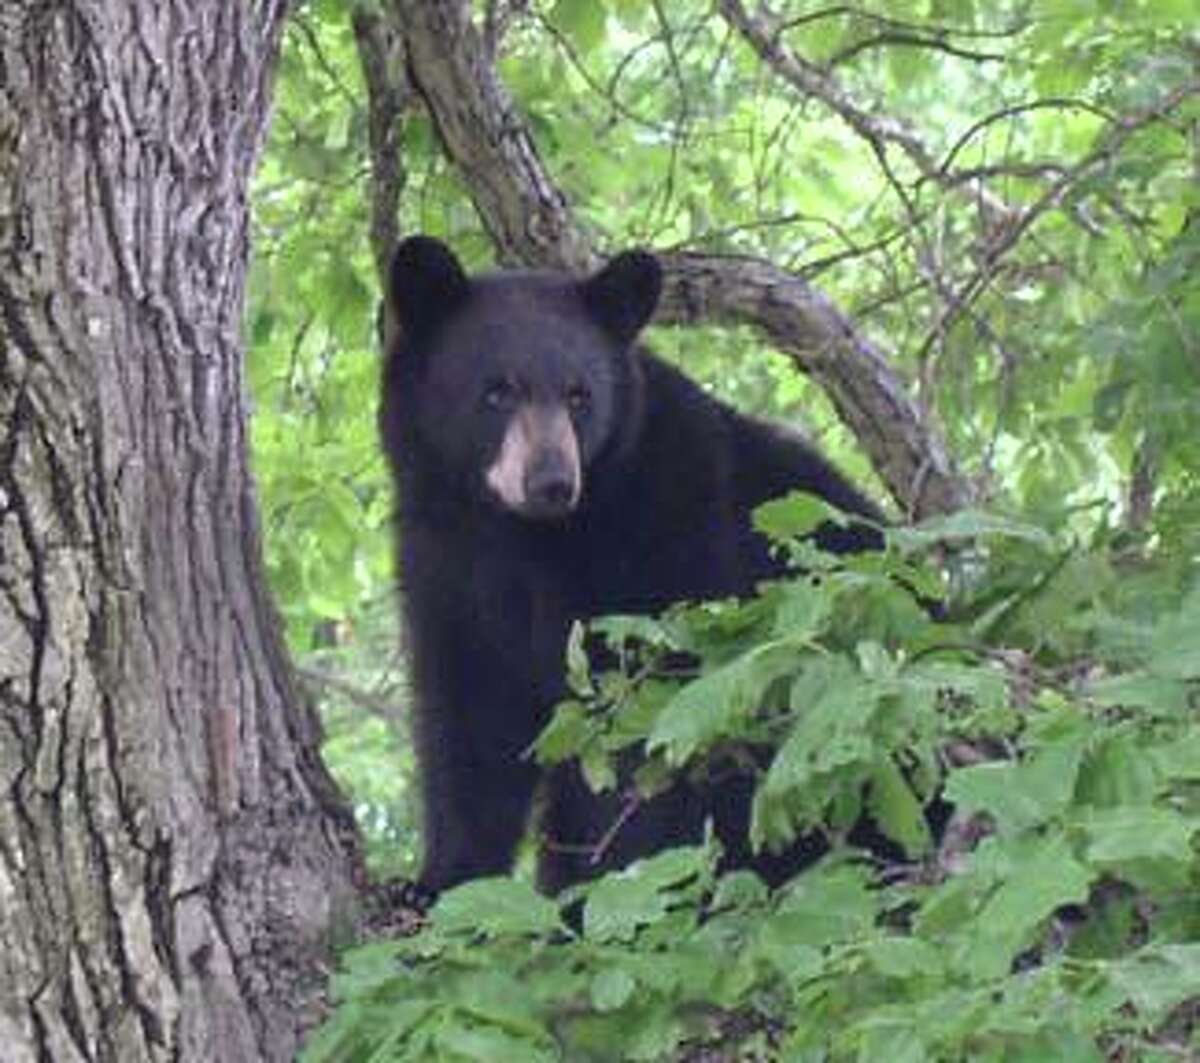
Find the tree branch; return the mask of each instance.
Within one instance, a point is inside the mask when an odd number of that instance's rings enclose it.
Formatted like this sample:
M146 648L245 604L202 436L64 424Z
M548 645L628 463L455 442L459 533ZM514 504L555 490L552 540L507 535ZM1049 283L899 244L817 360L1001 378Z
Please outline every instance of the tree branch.
M296 665L296 672L311 693L317 695L324 691L333 691L357 707L361 708L393 725L405 718L405 710L401 705L318 667Z
M656 319L663 323L749 324L763 333L827 394L841 418L867 452L876 471L908 519L960 509L972 498L970 483L956 471L940 434L925 411L913 400L882 349L858 329L828 299L801 278L761 259L682 253L662 256L670 281Z
M734 29L741 34L763 61L780 77L803 95L821 100L857 133L869 142L882 164L888 144L898 147L924 177L938 185L967 196L986 210L992 225L1010 215L1010 207L976 180L968 187L947 180L946 175L920 138L896 118L867 112L856 104L838 80L826 71L805 59L781 40L782 27L761 13L751 15L740 0L719 0L721 13Z
M412 93L404 69L402 40L388 20L374 8L359 6L353 11L352 22L368 95L368 133L371 167L370 243L379 279L386 282L389 257L399 238L397 217L401 195L407 181L399 144L402 117L411 104Z
M572 219L563 193L548 175L530 133L498 77L470 17L470 5L462 0L395 0L387 10L403 40L414 88L423 100L449 159L459 168L502 262L539 264L577 270L593 267L597 258Z
M1179 86L1151 105L1116 121L1096 149L1052 182L1039 198L1021 211L1013 214L1008 224L995 227L983 252L981 265L956 291L947 293L945 308L924 342L920 357L924 357L942 334L960 317L967 313L998 273L1002 260L1044 213L1060 205L1074 187L1111 162L1129 139L1141 129L1170 115L1185 101L1200 94L1200 81L1189 81Z

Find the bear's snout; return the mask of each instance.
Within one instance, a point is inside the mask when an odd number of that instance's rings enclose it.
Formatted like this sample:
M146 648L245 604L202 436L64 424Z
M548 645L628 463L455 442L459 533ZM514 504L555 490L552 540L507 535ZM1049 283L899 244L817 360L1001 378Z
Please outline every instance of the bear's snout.
M564 408L526 405L517 410L507 427L496 458L485 472L485 482L502 505L520 516L535 520L561 519L573 511L581 496L582 474L578 442L569 414Z
M579 495L578 470L572 467L567 455L557 448L547 448L540 452L529 466L526 473L524 488L527 515L540 519L551 519L567 515L574 507Z

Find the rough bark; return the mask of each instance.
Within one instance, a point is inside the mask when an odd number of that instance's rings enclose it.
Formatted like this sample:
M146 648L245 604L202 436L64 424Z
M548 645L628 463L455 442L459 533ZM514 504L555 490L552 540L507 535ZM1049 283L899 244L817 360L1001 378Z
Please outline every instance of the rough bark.
M449 159L462 173L482 222L490 234L502 262L586 270L597 264L596 254L570 214L566 198L542 163L536 144L499 76L471 20L471 4L462 0L395 0L387 9L403 41L411 80L427 109Z
M401 152L401 124L410 102L411 93L404 70L402 41L391 21L375 8L359 7L353 12L352 23L367 90L368 130L371 171L370 242L378 276L382 282L386 277L391 253L399 239L398 218L400 199L407 177Z
M298 694L263 581L253 481L247 469L241 326L248 225L247 186L264 130L284 0L82 0L76 4L6 3L0 9L0 1051L5 1060L290 1060L314 1014L329 926L358 874L351 824L316 754L317 726Z
M903 513L915 518L961 508L971 497L970 483L956 471L936 423L913 399L886 354L824 296L802 280L760 260L698 255L666 256L666 294L655 320L661 323L749 324L759 329L822 387L860 442ZM586 269L596 264L597 254L575 220L564 195L542 163L533 138L497 74L489 52L473 24L467 0L393 0L387 9L403 38L411 81L429 112L448 155L461 172L502 261Z

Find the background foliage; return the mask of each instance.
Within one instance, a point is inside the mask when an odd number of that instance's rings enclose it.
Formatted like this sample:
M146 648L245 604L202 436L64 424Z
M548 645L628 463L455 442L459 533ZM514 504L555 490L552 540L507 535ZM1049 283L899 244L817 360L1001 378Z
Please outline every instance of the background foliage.
M1192 1053L1200 981L1200 912L1195 839L1200 778L1200 581L1200 221L1200 47L1191 4L1175 0L957 0L755 9L693 0L537 0L480 7L480 18L506 16L497 65L556 177L600 248L698 249L767 259L810 280L885 348L933 418L987 510L894 536L890 554L771 592L759 603L677 613L638 633L701 653L699 680L679 691L652 676L608 676L563 711L541 745L544 756L582 755L596 781L620 745L645 738L665 771L768 731L782 744L760 787L755 829L765 843L817 822L837 837L867 780L888 828L914 860L878 879L843 850L772 897L747 874L713 878L711 851L677 851L584 891L582 926L572 929L522 881L477 883L448 895L421 936L358 949L336 988L345 1005L311 1049L312 1058L654 1058L712 1050L743 1058L1169 1059ZM256 188L256 245L249 323L256 468L262 485L271 575L301 667L326 711L329 761L353 797L378 870L410 869L415 851L401 710L405 700L391 578L390 495L375 436L377 282L369 234L371 164L366 93L349 10L333 0L298 7L282 61L272 142ZM849 471L870 485L871 469L821 393L746 329L657 329L652 344L736 404L799 423ZM489 265L493 249L425 114L414 107L403 119L400 231L441 235L473 266ZM914 808L937 778L985 836L930 855ZM887 575L912 569L933 543L956 623L931 624ZM792 502L765 517L789 541L812 515Z

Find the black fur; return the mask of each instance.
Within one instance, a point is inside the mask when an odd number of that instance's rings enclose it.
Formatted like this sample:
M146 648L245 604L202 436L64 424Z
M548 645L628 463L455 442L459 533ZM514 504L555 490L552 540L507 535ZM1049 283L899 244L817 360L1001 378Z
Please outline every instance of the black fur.
M880 512L809 445L783 429L745 416L708 395L688 378L634 344L653 311L661 288L660 266L650 254L630 251L584 282L555 273L505 273L469 279L444 244L417 236L399 246L392 267L390 300L402 330L385 368L380 423L398 494L400 569L411 640L415 738L423 790L426 850L422 884L435 892L469 878L508 871L527 820L540 769L524 755L564 692L564 644L571 620L618 612L654 612L680 600L745 595L780 569L749 521L755 505L792 489L806 490L878 523ZM582 493L576 506L548 520L530 520L499 502L485 480L518 407L544 409L569 403L582 472ZM750 780L736 780L718 793L680 789L641 808L619 834L603 866L616 866L659 847L697 839L706 815L713 815L735 863L753 863L773 879L771 858L752 860L744 838ZM612 821L610 804L592 797L576 773L560 772L552 782L546 824L554 836L573 841L593 840ZM821 545L838 553L877 548L880 533L865 523L819 530ZM580 859L543 853L540 882L550 891L599 870ZM790 855L789 870L813 854Z

